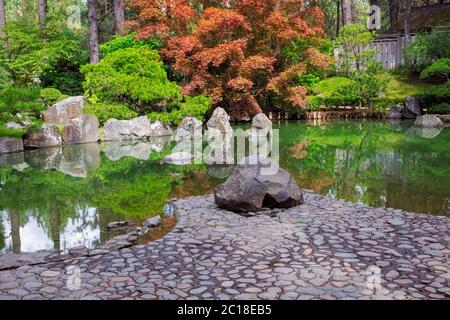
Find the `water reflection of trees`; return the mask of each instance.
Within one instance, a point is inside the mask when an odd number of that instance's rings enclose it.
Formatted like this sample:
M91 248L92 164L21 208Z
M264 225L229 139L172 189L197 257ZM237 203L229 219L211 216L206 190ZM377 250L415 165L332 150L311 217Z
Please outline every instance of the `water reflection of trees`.
M108 222L121 219L138 220L162 212L174 184L181 182L180 176L190 168L160 165L158 161L145 161L124 155L116 161L109 160L105 154L101 154L98 145L85 145L67 150L60 148L37 150L15 158L14 162L8 168L6 158L1 158L0 176L1 174L0 210L6 210L11 230L12 250L19 252L21 245L20 230L32 217L52 242L55 249L63 249L61 237L70 220L78 232L88 229L100 229L100 242L105 240L109 237L104 231ZM6 245L4 221L0 221L1 234L0 243L1 251ZM158 160L165 154L163 150L160 155L152 154L150 160ZM96 211L94 219L88 214L94 207ZM20 170L15 169L19 163Z
M448 196L450 192L450 159L449 131L444 131L432 141L415 134L405 125L395 128L383 123L370 123L363 125L356 125L352 123L337 123L326 126L316 127L291 128L291 132L282 131L282 164L295 174L297 179L302 185L342 199L378 206L401 208L412 211L445 214L448 209ZM300 160L290 156L288 149L292 144L306 138L311 142L307 149L308 156ZM292 138L284 139L287 135Z

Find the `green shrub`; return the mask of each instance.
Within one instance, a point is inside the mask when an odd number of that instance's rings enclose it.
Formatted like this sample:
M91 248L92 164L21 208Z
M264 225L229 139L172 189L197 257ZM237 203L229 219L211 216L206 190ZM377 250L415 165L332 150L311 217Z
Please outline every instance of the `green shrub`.
M198 96L192 97L186 96L183 101L178 104L178 106L169 112L153 112L149 114L149 118L153 121L159 120L167 124L177 125L184 117L191 116L203 121L206 113L211 107L211 99L203 96Z
M64 99L64 95L57 89L53 88L45 88L40 90L40 94L39 101L45 105L46 106L50 106L54 104L59 101L63 100Z
M320 94L321 95L325 97L330 97L334 96L339 89L352 83L354 81L350 79L345 77L332 77L323 80L319 82L312 87L312 92L316 95Z
M450 114L450 103L444 103L440 104L434 105L427 109L427 112L433 114Z
M96 116L98 119L100 124L102 125L109 119L113 118L123 120L128 120L137 117L138 113L130 109L127 104L113 103L103 103L92 103L85 107L84 111L88 114Z
M418 35L414 41L407 45L403 53L408 70L419 73L432 63L436 59L450 57L450 31L446 30L435 30L429 34L425 33Z
M136 32L128 35L122 36L116 36L112 38L112 39L105 43L100 46L100 51L103 56L107 55L121 49L136 48L144 47L144 48L157 50L161 48L161 42L156 38L150 38L146 40L135 40Z
M25 129L15 129L7 128L3 126L0 125L0 137L7 137L20 138L24 135L25 131Z
M45 109L44 105L38 101L39 99L40 90L38 88L30 87L19 87L9 86L0 91L1 100L0 101L0 112L5 112L13 114L18 113L32 113L38 115L41 111Z
M102 102L127 104L136 111L144 113L153 111L159 105L163 104L167 106L171 106L181 98L180 87L175 83L169 81L158 54L156 51L141 47L134 48L120 49L107 55L97 65L86 65L82 67L82 71L85 75L85 81L83 84L85 90L86 96Z
M446 103L450 103L450 83L446 83L448 84L444 86L432 87L421 93L418 96L421 102L424 107L429 108L435 105Z
M380 98L375 98L373 101L373 105L376 109L381 110L385 110L395 106L399 104L403 104L405 100L404 98L390 97L378 97Z
M441 83L445 82L449 80L450 70L450 58L443 58L434 62L429 66L422 71L420 75L420 79L430 82L437 83Z

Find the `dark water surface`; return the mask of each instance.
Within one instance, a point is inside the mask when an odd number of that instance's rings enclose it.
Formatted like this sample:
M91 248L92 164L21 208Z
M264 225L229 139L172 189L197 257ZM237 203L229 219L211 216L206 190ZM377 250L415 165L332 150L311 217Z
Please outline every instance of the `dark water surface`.
M115 235L105 230L110 221L126 220L138 224L148 217L162 213L167 201L173 197L182 197L209 193L230 172L230 168L220 168L197 164L181 166L162 164L161 159L170 153L175 143L166 137L149 141L78 145L29 151L22 153L0 156L0 252L23 252L54 248L64 250L81 245L92 247ZM274 128L279 129L281 166L293 174L300 186L338 198L379 207L392 207L420 213L429 213L440 215L450 215L450 128L440 129L416 129L407 122L398 123L364 122L331 122L326 124L298 122L275 124Z

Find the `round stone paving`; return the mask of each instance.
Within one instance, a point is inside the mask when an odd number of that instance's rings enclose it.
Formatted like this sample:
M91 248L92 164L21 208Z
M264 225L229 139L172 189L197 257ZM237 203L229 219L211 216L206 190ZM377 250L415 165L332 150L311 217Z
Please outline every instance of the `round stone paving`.
M64 261L23 267L0 271L0 299L330 299L450 299L450 229L450 218L352 204L306 191L304 205L290 209L273 211L251 217L245 217L217 208L212 196L195 197L176 201L175 205L178 222L175 228L163 238L151 243L95 255L72 258Z

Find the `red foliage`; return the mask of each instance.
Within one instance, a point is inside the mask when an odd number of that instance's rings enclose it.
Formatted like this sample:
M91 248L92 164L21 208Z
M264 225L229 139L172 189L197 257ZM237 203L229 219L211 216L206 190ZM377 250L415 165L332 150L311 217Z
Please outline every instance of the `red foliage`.
M299 77L311 69L327 69L332 60L312 47L306 48L297 62L285 59L282 51L292 45L292 41L303 39L313 39L324 35L322 27L325 15L310 0L308 5L302 0L237 0L233 1L215 0L199 0L195 1L177 0L131 0L132 6L138 9L139 18L131 24L140 26L137 38L145 38L155 35L168 38L162 53L166 61L172 64L175 71L183 77L182 89L185 94L202 94L211 96L215 105L221 105L231 112L249 116L261 110L257 102L263 100L272 95L279 96L285 103L298 107L305 107L307 89L295 83Z

